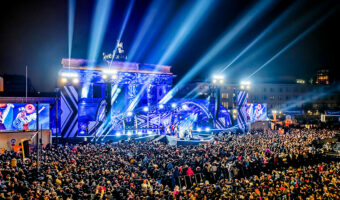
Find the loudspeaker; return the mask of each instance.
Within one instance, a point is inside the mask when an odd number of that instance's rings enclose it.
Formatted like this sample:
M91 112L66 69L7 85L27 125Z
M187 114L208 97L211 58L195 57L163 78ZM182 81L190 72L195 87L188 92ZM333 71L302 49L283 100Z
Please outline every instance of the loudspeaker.
M24 157L29 157L29 141L27 140L22 142L24 143L22 144L23 148Z

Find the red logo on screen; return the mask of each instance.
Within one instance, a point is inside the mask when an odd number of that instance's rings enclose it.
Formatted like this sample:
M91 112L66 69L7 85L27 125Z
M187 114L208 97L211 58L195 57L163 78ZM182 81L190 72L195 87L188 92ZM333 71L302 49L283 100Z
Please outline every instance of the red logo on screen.
M35 110L35 106L32 104L27 104L25 107L26 112L29 113L33 113Z

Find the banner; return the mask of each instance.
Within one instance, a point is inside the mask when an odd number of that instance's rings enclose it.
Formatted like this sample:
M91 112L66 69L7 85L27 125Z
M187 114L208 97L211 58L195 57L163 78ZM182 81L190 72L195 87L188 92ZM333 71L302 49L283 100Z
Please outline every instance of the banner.
M13 103L15 104L9 103L0 104L0 131L11 130L15 131L16 130L36 130L37 110L37 105L35 104ZM39 104L39 111L38 109L39 117L39 130L42 126L43 129L49 129L50 122L49 117L49 104Z

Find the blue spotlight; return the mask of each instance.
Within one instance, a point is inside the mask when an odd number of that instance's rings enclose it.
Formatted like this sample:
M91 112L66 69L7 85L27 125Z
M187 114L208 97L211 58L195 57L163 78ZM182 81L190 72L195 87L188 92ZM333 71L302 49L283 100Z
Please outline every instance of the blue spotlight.
M129 131L128 130L127 135L131 136L133 134L131 133L133 132Z
M172 108L176 108L177 106L177 104L176 103L172 103L171 106Z
M147 47L148 47L152 40L159 32L158 30L162 27L163 23L163 22L166 18L168 13L171 9L173 4L173 1L158 0L157 1L153 1L151 5L149 7L147 13L144 18L139 28L138 33L136 37L133 42L128 55L128 61L137 60L138 60ZM138 56L137 54L138 51Z
M296 5L301 3L301 1L298 1L296 2L278 18L273 22L258 36L245 48L226 66L219 72L221 72L225 71L228 68L243 55L259 41L262 39L270 32L284 21L287 17L291 16L298 6Z
M289 43L272 57L266 62L257 69L250 75L249 74L248 79L250 78L263 68L266 66L278 57L287 50L294 45L303 38L320 25L324 20L330 16L335 12L337 8L334 8L324 16L321 18L306 30L297 36L294 40Z
M106 31L110 16L113 3L113 1L111 0L104 0L106 1L97 0L95 4L94 17L92 21L90 36L90 40L88 52L88 60L94 62L96 61L99 54L99 51Z
M197 128L197 131L200 132L203 130L201 128Z
M101 47L109 20L113 3L113 1L112 0L108 0L100 1L102 0L97 0L95 4L94 17L92 21L91 28L90 36L89 45L87 56L88 60L90 63L90 65L93 65L96 61L99 54L100 47ZM86 79L84 84L83 87L84 91L89 91L89 87L90 78L93 76L89 75ZM84 93L83 97L88 97L86 96L89 95Z
M149 110L149 108L147 106L143 108L144 113L145 112L148 112Z
M198 27L199 23L202 24L202 18L207 15L207 13L210 9L214 1L210 1L204 0L199 1L197 0L194 5L188 15L188 8L186 7L182 10L183 14L187 15L184 19L182 15L176 17L174 21L175 26L176 30L176 35L172 36L173 38L169 44L170 44L167 48L165 52L160 59L158 63L159 64L163 64L168 62L181 48L183 44L188 38ZM165 41L169 41L169 36L166 36ZM178 27L178 21L182 21L182 22ZM192 5L189 6L192 7Z
M140 131L136 134L141 135L142 135L142 132Z
M124 18L123 24L122 24L121 28L117 41L120 42L126 27L126 25L129 19L131 12L132 9L135 2L135 0L130 0L130 1L126 14ZM113 51L112 60L111 58L110 67L112 64L112 62L115 56L115 54L117 50L118 45L116 45Z
M164 107L163 103L162 105L161 103L158 107L160 108L158 109L163 109Z
M69 63L70 61L72 51L72 47L73 35L74 26L75 10L76 0L69 0L68 3L68 49ZM70 63L69 64L70 66Z
M255 6L240 20L239 20L237 24L230 30L225 31L222 37L216 41L214 45L210 49L207 54L204 55L186 74L170 92L168 92L160 102L164 104L170 100L177 92L180 88L193 78L193 77L221 51L231 44L232 41L234 40L245 31L251 22L259 17L259 15L263 13L263 11L271 5L271 1L260 1L260 3Z
M210 130L209 126L208 128L207 126L205 129L206 132L209 132Z
M130 117L133 115L133 112L129 111L128 113L127 111L127 116Z

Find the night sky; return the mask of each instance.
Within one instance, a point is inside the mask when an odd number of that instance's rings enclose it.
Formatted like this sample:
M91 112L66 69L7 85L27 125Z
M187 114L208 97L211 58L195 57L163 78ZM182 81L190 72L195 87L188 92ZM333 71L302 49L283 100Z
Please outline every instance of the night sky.
M233 40L231 44L210 61L195 79L201 80L206 78L215 71L226 65L276 19L280 17L283 12L292 6L297 5L296 10L246 54L225 71L228 81L234 82L249 75L281 49L332 9L336 9L336 11L312 31L256 74L253 78L252 82L289 81L299 78L311 78L317 69L324 68L330 69L335 80L339 78L339 20L339 1L302 1L298 4L293 1L275 1L257 19L249 24L246 29ZM30 78L38 91L53 91L57 82L57 73L61 66L61 59L68 57L68 1L64 0L19 1L5 0L1 2L0 61L0 73L17 74L25 74L25 66L28 66ZM165 64L173 66L172 72L178 75L176 81L180 80L183 75L202 58L218 39L255 5L259 1L243 1L211 0L213 3L211 8L198 24L194 31L183 44L175 55ZM165 50L163 45L172 41L171 33L175 33L185 15L178 17L178 13L184 9L186 14L190 14L190 6L195 1L177 1L165 0L162 8L158 12L159 16L153 22L152 31L156 31L148 38L151 42L142 49L137 59L132 61L155 64ZM95 1L85 0L77 0L72 52L72 58L86 58L88 49L93 11ZM129 4L129 0L115 0L99 58L100 60L102 52L111 52L117 39L126 10ZM136 0L122 38L125 50L128 52L139 30L140 25L152 1ZM306 19L298 26L293 25L301 19ZM162 41L163 35L170 35L166 41ZM277 37L285 32L284 37ZM169 11L163 13L163 9Z

